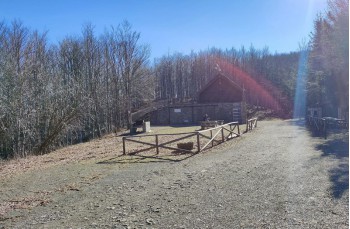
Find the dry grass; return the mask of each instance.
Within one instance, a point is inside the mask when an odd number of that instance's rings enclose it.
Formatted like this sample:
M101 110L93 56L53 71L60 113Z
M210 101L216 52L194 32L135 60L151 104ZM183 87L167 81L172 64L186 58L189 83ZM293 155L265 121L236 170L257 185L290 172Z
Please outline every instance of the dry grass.
M108 134L99 139L62 148L45 155L33 156L5 161L0 161L0 179L6 178L18 174L38 169L45 169L53 166L76 163L107 160L118 157L118 160L125 162L130 160L129 156L123 156L122 139L123 135L128 134L127 130L116 134ZM155 142L154 137L143 137L144 135L155 134L174 134L194 132L201 129L199 126L174 127L167 126L154 126L150 133L140 134L134 135L136 140L141 139L146 142L153 143ZM149 146L137 143L127 142L127 154L149 148ZM172 158L174 155L179 156L178 152L172 150L160 149L160 156ZM167 142L179 137L187 135L185 134L181 135L173 136L163 136L159 137L159 144ZM189 142L196 142L196 137L195 136L167 145L176 148L178 143ZM155 156L155 149L150 150L146 150L136 155L147 156ZM242 132L244 125L240 126ZM196 148L192 150L195 152Z
M115 134L108 134L99 139L96 139L89 142L74 145L62 148L45 155L31 156L10 160L0 160L0 181L8 184L15 189L15 183L11 184L15 176L19 177L23 174L28 172L45 171L56 166L61 166L65 165L79 167L78 163L84 167L84 164L100 162L101 163L116 163L121 164L140 163L153 162L165 160L180 160L187 156L179 155L162 155L158 157L153 150L146 151L136 155L131 155L123 156L122 138L128 131L126 131ZM101 176L87 171L83 177L78 177L61 182L52 186L46 186L43 190L17 195L10 195L0 202L0 221L14 217L7 214L10 212L17 209L30 209L39 206L45 205L51 201L51 197L57 192L64 193L71 191L80 191L83 186L91 184ZM199 128L197 127L165 127L153 127L152 132L147 134L153 134L157 133L164 134L169 133L192 132ZM142 144L128 142L128 149L131 152L143 147ZM148 142L154 142L154 138L149 138L141 137L146 134L137 134L137 137L143 138L142 140Z
M25 158L21 158L7 161L2 161L0 165L0 178L2 178L21 173L35 169L44 169L53 166L71 163L75 163L88 160L95 159L100 159L104 158L120 153L118 147L121 142L121 137L111 134L103 137L103 138L94 140L89 142L70 146L62 148L50 153L45 155L33 156L29 156Z
M115 134L108 134L99 139L62 148L45 155L31 156L10 160L0 160L0 179L8 177L25 172L38 169L45 169L54 166L75 163L103 160L122 155L122 135L127 133L126 131ZM153 134L157 133L161 134L170 133L177 133L192 132L199 129L199 126L181 127L176 127L163 126L159 127L152 127L152 131L148 134ZM140 144L128 142L128 150L131 152L137 149L142 149L143 146ZM151 142L155 140L152 138L147 139L143 138L143 140ZM154 149L152 152L144 152L144 154L153 154ZM139 134L135 136L142 136L145 134Z
M19 199L14 199L0 203L0 220L5 220L4 217L6 213L14 209L29 209L33 208L37 206L43 206L50 202L50 198L49 197L52 192L48 191L42 191L34 193L34 195L30 195Z

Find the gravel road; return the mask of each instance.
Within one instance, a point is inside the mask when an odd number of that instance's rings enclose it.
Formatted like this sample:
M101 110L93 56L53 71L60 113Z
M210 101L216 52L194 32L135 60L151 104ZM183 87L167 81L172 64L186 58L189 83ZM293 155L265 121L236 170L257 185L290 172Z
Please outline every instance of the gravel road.
M28 173L17 179L16 188L9 182L2 192L28 191L28 181L32 185L31 190L38 195L47 196L48 202L40 202L36 206L14 210L0 221L0 227L9 228L349 228L349 170L348 157L349 147L347 134L336 134L325 140L321 138L311 137L309 132L292 121L275 120L259 122L257 128L237 139L229 141L203 153L195 155L179 162L168 160L130 160L130 163L122 163L117 157L110 160L53 168L49 170ZM58 191L50 187L59 182L67 179L73 183ZM68 171L70 176L65 175Z

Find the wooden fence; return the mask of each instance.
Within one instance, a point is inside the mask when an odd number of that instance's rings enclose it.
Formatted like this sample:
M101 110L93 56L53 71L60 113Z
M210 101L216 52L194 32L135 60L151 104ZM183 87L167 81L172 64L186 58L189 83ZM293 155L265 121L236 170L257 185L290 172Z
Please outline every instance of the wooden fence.
M236 137L240 136L239 122L232 122L230 123L229 123L212 128L200 131L197 131L197 144L198 152L202 151L210 146L212 147L223 142L233 138Z
M308 116L306 122L309 127L314 131L322 135L326 140L327 138L327 134L330 128L331 129L348 129L349 127L348 122L345 121L345 120L329 117L324 118L320 118L316 117Z
M210 146L212 147L225 141L236 137L240 136L239 122L232 122L217 127L200 131L183 133L171 134L158 134L135 136L126 136L122 138L123 142L123 155L127 155L127 147L126 143L131 142L140 144L148 146L147 148L133 150L131 153L134 154L154 149L157 154L159 155L160 149L164 149L176 151L180 151L192 153L198 153L206 149ZM192 149L180 147L181 141L186 139L187 143L192 143ZM176 143L180 143L176 145Z
M123 137L123 154L126 155L126 143L127 141L141 144L149 146L148 148L133 151L132 153L137 153L150 150L155 149L157 154L159 154L159 152L160 148L173 150L178 151L192 152L191 150L183 149L176 147L174 147L172 143L178 142L185 139L188 139L195 136L197 134L194 132L188 132L188 133L166 134L157 134L149 135L135 136L131 136ZM143 139L141 140L135 140L137 139ZM175 138L176 139L171 139L171 138ZM170 138L171 140L168 139Z
M249 119L246 124L246 132L250 131L257 127L257 118L251 118L253 119Z

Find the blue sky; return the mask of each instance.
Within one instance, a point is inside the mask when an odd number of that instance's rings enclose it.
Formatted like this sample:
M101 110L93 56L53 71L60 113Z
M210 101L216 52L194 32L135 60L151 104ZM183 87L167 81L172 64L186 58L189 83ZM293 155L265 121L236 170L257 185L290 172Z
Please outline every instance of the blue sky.
M56 43L68 35L80 35L82 26L90 22L95 26L96 36L102 34L105 29L117 25L126 19L130 22L135 30L141 33L141 43L149 44L152 50L151 59L156 58L169 53L180 52L187 55L192 51L206 50L211 47L215 47L225 49L234 47L238 49L243 45L248 48L251 44L258 49L269 47L270 52L287 53L298 50L298 44L304 39L308 39L313 27L313 22L316 17L317 13L323 13L327 7L327 0L176 0L138 0L12 0L0 0L0 20L4 20L8 23L15 19L20 19L26 27L43 31L48 31L48 38L50 42Z

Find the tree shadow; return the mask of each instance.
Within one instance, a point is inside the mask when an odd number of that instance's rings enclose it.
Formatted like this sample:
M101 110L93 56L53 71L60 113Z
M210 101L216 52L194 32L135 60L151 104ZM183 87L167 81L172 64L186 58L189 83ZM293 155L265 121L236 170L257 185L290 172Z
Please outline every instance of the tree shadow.
M291 120L286 120L289 124L300 127L304 127L306 126L306 122L305 119L289 119Z
M328 140L321 144L315 146L315 149L321 151L322 153L321 157L331 157L335 158L339 160L338 166L329 170L329 178L332 183L331 190L332 194L334 198L341 198L344 193L349 190L349 141L348 134L335 134L331 136Z
M333 139L327 141L322 144L316 146L316 150L318 150L322 152L322 155L320 156L333 156L340 159L343 158L348 158L349 156L349 142L343 139Z
M180 153L182 154L168 155L122 155L108 159L103 161L97 162L97 164L129 164L150 163L161 163L180 162L186 160L198 154L196 153Z
M287 125L291 125L297 127L298 130L309 130L308 126L306 125L306 121L303 119L288 119L290 120L285 120L285 121ZM280 125L284 125L286 124L282 124Z
M343 193L349 190L349 167L348 163L342 163L344 164L340 164L337 168L332 169L329 171L330 177L331 183L332 181L332 185L331 189L333 197L338 199L342 197Z
M311 137L316 138L323 138L327 139L327 138L332 135L343 134L349 131L349 129L336 126L328 125L328 127L326 133L324 132L322 128L318 129L316 127L308 125L308 123L305 119L301 118L302 119L294 119L284 120L288 123L287 124L295 126L300 130L307 130Z

